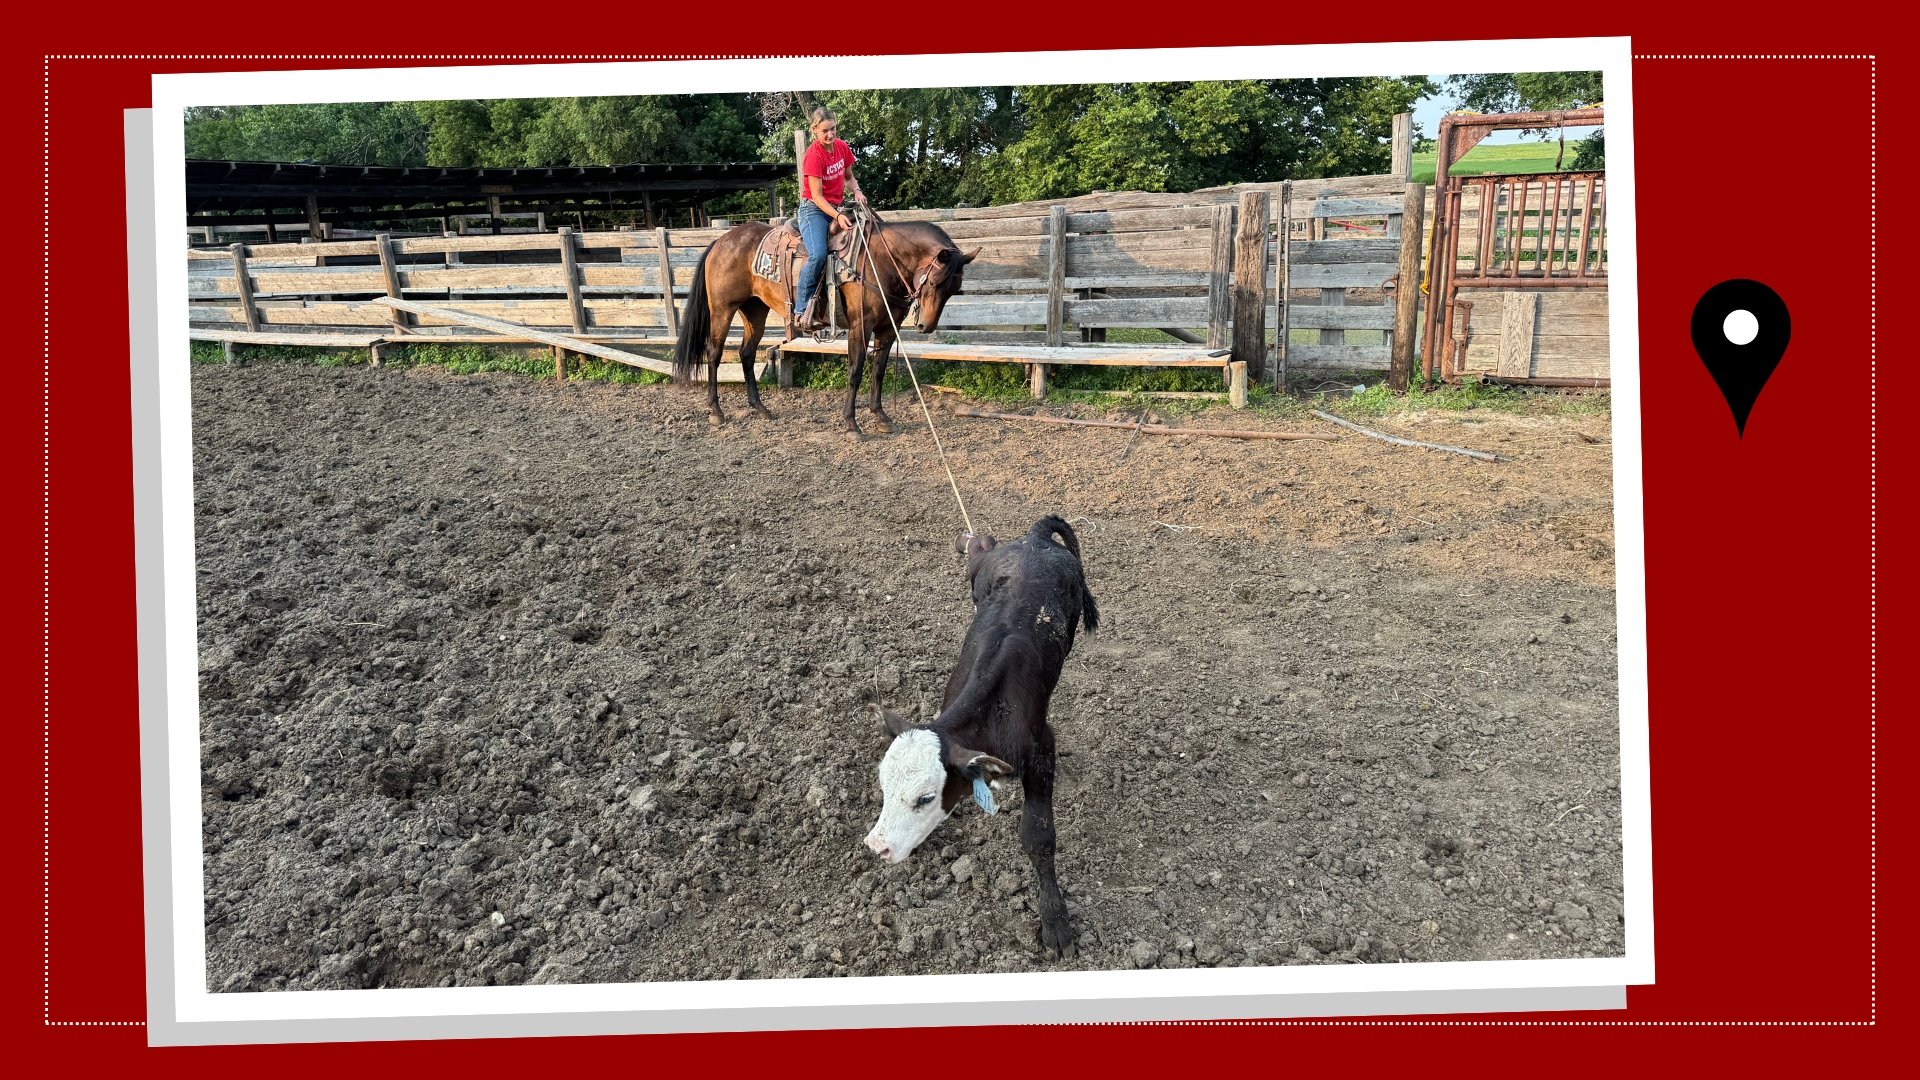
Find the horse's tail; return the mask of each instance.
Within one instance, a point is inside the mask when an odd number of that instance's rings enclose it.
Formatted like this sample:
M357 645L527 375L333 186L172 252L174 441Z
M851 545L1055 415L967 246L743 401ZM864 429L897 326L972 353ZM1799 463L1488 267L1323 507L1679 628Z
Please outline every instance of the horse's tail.
M694 362L704 357L711 321L711 305L707 295L706 280L707 261L712 252L711 244L698 264L685 309L680 313L680 325L673 355L673 373L675 380L684 383L691 380ZM666 282L663 291L664 301L669 304L673 303L671 282Z

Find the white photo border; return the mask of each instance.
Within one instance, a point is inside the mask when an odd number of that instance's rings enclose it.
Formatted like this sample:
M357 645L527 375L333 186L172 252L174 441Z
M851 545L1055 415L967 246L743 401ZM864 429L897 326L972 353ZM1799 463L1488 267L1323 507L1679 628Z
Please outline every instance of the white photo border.
M858 57L558 63L376 69L327 69L154 75L152 110L128 112L131 313L134 388L152 387L151 400L134 399L149 973L149 1040L167 1044L1008 1023L1624 1008L1624 986L1654 979L1644 550L1631 51L1627 37L1527 41L1478 41ZM206 990L189 355L185 262L179 258L179 208L184 205L184 111L188 106L759 91L818 84L822 74L849 88L902 88L1011 84L1295 78L1507 71L1517 55L1554 58L1553 70L1601 70L1608 90L1610 311L1621 794L1626 956L1613 958L907 976L215 994Z

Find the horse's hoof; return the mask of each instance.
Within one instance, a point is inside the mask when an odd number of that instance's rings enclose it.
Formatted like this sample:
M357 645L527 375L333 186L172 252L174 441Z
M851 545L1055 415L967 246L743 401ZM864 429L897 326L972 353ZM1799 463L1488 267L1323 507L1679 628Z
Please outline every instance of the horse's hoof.
M891 433L895 430L891 418L883 414L875 414L870 418L872 422L878 430L884 433Z
M843 425L843 434L851 439L858 439L863 433L857 423L850 420Z
M776 418L767 408L756 406L753 410L758 417L764 420L772 421Z
M718 427L725 423L725 418L723 414L715 412L709 414L707 419L710 426Z

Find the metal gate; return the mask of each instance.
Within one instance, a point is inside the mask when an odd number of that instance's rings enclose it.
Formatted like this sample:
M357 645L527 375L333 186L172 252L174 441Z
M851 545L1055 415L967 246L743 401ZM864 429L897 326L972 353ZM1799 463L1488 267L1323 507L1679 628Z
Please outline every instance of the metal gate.
M1430 302L1432 307L1422 368L1427 378L1457 379L1461 374L1474 300L1463 298L1462 290L1606 289L1608 283L1607 266L1606 180L1604 171L1450 177L1436 212L1444 255L1431 260ZM1530 377L1523 371L1501 373L1507 381L1553 384L1566 380Z

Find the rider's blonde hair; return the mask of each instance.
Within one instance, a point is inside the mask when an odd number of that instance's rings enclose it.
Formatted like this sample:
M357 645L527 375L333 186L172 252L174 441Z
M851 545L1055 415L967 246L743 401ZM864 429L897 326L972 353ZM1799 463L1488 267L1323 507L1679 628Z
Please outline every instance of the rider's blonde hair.
M815 106L809 114L809 129L815 129L822 123L832 121L837 122L837 115L825 106Z

